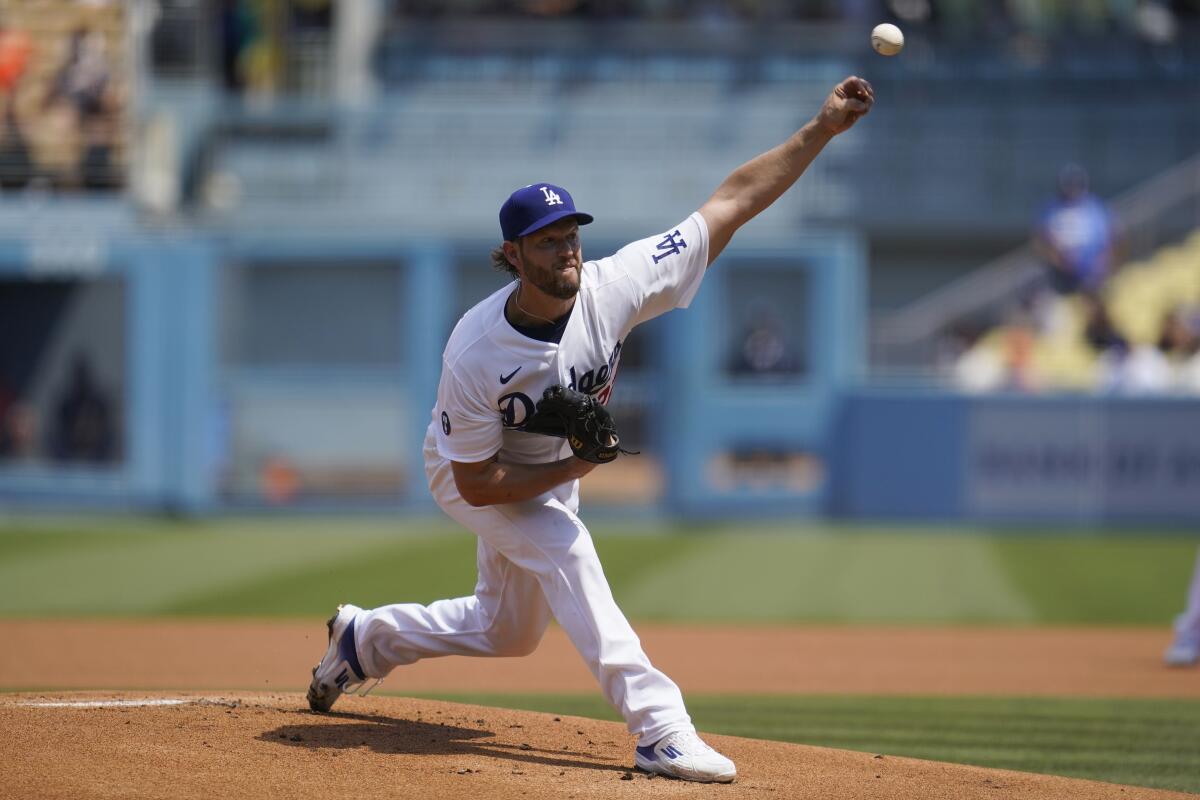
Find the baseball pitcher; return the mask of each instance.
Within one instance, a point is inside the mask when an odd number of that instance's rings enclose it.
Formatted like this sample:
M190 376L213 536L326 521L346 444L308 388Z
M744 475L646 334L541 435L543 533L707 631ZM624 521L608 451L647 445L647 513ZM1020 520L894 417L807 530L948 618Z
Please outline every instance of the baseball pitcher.
M639 769L694 781L731 782L736 766L698 737L676 683L652 665L612 595L587 528L578 516L578 479L622 453L618 428L604 406L612 391L624 341L636 325L691 302L706 271L740 227L782 196L834 136L848 129L873 106L873 89L864 79L849 76L834 88L813 118L785 142L734 170L696 212L677 224L597 261L583 261L580 228L594 217L577 209L568 191L551 183L535 183L513 192L498 213L504 241L491 258L516 279L475 306L460 319L446 345L436 403L423 449L430 491L446 513L477 535L478 583L472 596L421 604L395 604L369 610L342 604L328 623L328 649L313 673L307 699L314 711L328 711L339 695L421 659L447 655L514 656L532 653L552 618L559 622L638 742L633 756Z

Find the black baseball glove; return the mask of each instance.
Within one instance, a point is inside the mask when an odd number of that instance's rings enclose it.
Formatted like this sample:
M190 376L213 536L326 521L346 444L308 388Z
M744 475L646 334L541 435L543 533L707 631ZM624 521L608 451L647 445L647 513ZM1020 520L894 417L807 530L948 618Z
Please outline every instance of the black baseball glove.
M591 396L555 384L546 389L534 412L519 429L525 432L566 438L575 456L592 463L601 464L612 462L620 453L631 453L622 449L614 420L606 408Z

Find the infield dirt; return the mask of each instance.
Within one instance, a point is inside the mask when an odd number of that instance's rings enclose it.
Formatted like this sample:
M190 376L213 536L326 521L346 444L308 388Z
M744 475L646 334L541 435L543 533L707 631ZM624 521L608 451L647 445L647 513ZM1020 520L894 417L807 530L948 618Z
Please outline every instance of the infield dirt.
M0 737L6 752L0 798L321 798L327 800L374 798L603 798L646 797L797 798L1020 798L1030 800L1196 797L1172 792L723 736L706 737L739 765L739 779L731 786L701 786L632 772L633 740L618 723L395 697L343 698L332 715L311 714L302 695L309 670L325 648L322 622L92 621L0 621L0 688L40 691L0 696ZM649 653L688 692L1072 695L1198 697L1200 690L1194 671L1165 671L1157 659L1169 635L1163 631L1085 629L678 628L638 626ZM436 659L396 671L384 685L389 691L595 691L594 683L560 630L554 628L534 655L523 659ZM84 687L139 691L82 693L59 691Z
M707 737L739 764L740 776L733 785L696 785L631 771L633 741L618 723L394 697L343 698L334 714L309 713L301 694L239 694L190 698L191 702L169 705L73 706L69 703L129 702L138 695L85 694L0 696L0 736L7 744L6 770L0 775L0 796L19 798L322 798L326 800L384 798L631 798L668 797L878 799L905 798L1019 798L1039 800L1187 798L1191 795L1054 777L722 736Z
M682 626L638 624L636 628L651 659L682 687L686 693L1013 695L1200 698L1200 683L1194 670L1164 670L1159 657L1170 639L1170 631L1122 628L1038 628L759 626ZM0 689L139 689L297 691L306 688L309 670L326 648L324 620L217 621L173 620L0 620ZM534 654L523 658L444 658L427 660L394 672L382 688L395 693L476 692L597 692L596 683L561 629L552 626Z

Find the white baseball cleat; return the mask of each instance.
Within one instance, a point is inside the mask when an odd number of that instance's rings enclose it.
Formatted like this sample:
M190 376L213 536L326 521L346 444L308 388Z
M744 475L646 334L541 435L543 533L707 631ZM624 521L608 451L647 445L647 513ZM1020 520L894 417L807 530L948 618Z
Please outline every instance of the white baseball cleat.
M1179 637L1173 642L1164 653L1163 659L1165 664L1172 667L1185 667L1194 665L1200 662L1200 642L1189 638Z
M683 731L670 734L652 745L638 746L635 750L636 767L644 771L697 782L732 782L736 776L736 767L732 761L719 753L703 741L694 731Z
M325 655L313 670L313 677L308 690L307 697L311 710L318 712L327 712L342 694L356 690L366 681L357 653L354 638L356 617L362 609L354 605L342 604L327 622L328 636L328 645Z

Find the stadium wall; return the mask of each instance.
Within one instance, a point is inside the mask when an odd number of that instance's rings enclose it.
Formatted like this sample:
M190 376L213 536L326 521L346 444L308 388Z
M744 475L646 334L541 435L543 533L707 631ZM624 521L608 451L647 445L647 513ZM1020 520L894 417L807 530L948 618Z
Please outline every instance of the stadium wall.
M1200 519L1200 401L1178 398L1001 395L973 396L941 392L860 389L841 397L837 430L836 471L830 512L841 517L967 520L1010 523L1074 523L1080 526L1148 522L1194 526Z

